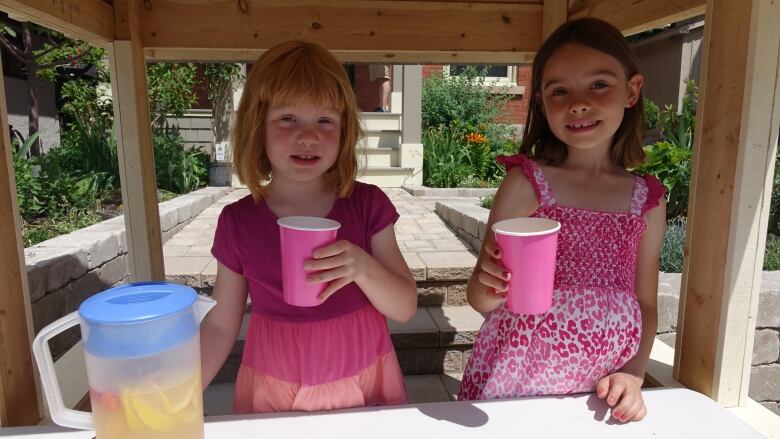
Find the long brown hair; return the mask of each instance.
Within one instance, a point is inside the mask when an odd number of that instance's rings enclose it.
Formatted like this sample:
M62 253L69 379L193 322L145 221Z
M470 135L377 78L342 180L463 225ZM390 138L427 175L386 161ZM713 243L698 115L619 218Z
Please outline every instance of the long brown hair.
M567 158L567 146L553 134L542 109L541 95L541 82L545 66L554 53L561 47L567 44L577 44L597 50L613 57L623 66L627 79L638 73L635 55L619 30L605 21L593 18L584 18L565 23L555 30L542 45L536 55L533 63L531 88L528 113L520 152L550 165L561 164ZM642 164L645 159L643 140L645 128L643 103L641 89L636 104L625 110L623 120L614 136L610 151L612 161L623 168L633 168Z
M346 74L339 62L323 47L313 43L298 41L288 41L277 45L266 51L251 68L238 108L232 136L234 151L234 165L239 178L249 189L256 202L268 194L265 185L272 178L271 165L265 150L266 116L269 106L307 104L332 106L341 113L341 127L339 153L336 162L325 174L326 183L341 197L351 194L357 172L356 144L363 134L359 119L357 102Z

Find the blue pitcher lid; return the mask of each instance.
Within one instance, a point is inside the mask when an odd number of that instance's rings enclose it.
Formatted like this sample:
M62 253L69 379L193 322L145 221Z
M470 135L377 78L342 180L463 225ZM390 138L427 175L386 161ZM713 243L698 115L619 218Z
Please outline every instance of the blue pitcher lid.
M79 308L79 314L82 319L82 334L85 350L94 355L103 357L124 358L147 356L173 349L196 334L198 330L199 324L194 312L185 312L192 309L198 295L192 288L178 284L163 282L141 282L116 287L99 293L85 300Z
M93 296L84 301L79 308L80 317L90 323L109 324L136 323L153 320L173 314L191 307L198 297L192 288L179 284L163 282L139 282L109 289Z

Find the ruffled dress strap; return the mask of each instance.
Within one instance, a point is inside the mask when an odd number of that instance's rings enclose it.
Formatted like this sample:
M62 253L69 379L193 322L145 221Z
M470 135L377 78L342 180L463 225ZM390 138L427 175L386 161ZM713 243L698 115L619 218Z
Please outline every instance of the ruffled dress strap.
M497 159L499 163L505 166L507 171L516 166L520 166L524 174L534 189L538 202L540 206L553 206L556 202L549 185L541 169L537 163L520 153L509 156L499 156Z
M648 211L659 205L661 198L666 194L666 189L661 183L659 179L649 174L646 174L641 176L637 176L631 203L631 213L642 216Z

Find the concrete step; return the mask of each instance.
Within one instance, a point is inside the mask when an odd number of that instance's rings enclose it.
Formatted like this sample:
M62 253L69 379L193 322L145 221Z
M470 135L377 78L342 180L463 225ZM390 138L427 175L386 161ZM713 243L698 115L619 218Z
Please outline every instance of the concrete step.
M401 130L365 130L365 137L360 142L360 146L368 149L380 147L391 147L396 148L401 144L402 134Z
M379 167L377 168L398 167L400 160L399 148L395 147L376 147L374 148L368 148L359 152L357 155L359 169Z
M389 130L401 130L401 113L384 113L366 112L361 114L361 119L363 123L363 129L366 131Z
M400 324L392 321L388 321L391 337L404 375L418 375L448 373L462 373L468 359L475 338L484 320L483 316L467 305L446 307L421 307L410 321ZM236 376L242 353L250 314L246 314L244 318L239 336L228 358L215 379L216 383L235 382Z
M411 229L413 225L403 224L400 220L396 225L396 232L403 256L417 284L418 294L418 306L458 306L466 304L466 285L477 259L463 244L453 240L442 238L447 234L438 235L435 224L430 226L430 233L419 235L423 230ZM203 294L210 295L216 278L216 259L207 255L211 246L202 246L202 256L184 256L173 258L166 258L166 270L167 280L188 285ZM429 245L430 248L421 246L420 251L412 251L413 243ZM436 246L443 250L437 251ZM165 247L166 252L171 247ZM435 241L431 244L425 243Z
M414 172L414 168L393 166L385 167L377 167L360 168L358 171L358 176L357 180L362 182L376 185L382 187L401 187L413 179Z
M421 307L411 320L403 324L389 321L390 331L402 371L408 375L416 375L450 373L462 373L468 360L476 336L484 320L483 316L467 305L461 306L435 307Z

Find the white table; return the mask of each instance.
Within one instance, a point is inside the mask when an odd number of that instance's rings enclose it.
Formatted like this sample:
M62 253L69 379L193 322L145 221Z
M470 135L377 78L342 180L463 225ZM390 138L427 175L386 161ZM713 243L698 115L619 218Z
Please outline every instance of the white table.
M702 438L755 439L765 437L706 397L689 389L648 389L644 394L649 413L643 421L623 424L611 420L606 405L594 395L584 395L473 402L446 402L403 406L353 409L313 414L297 413L210 417L206 419L205 431L207 439L280 438L310 438L314 439L337 438L403 439L422 438L432 439L443 438L494 439L507 437L520 438L626 438L681 439ZM70 430L49 426L0 429L0 437L27 439L92 439L92 432Z

